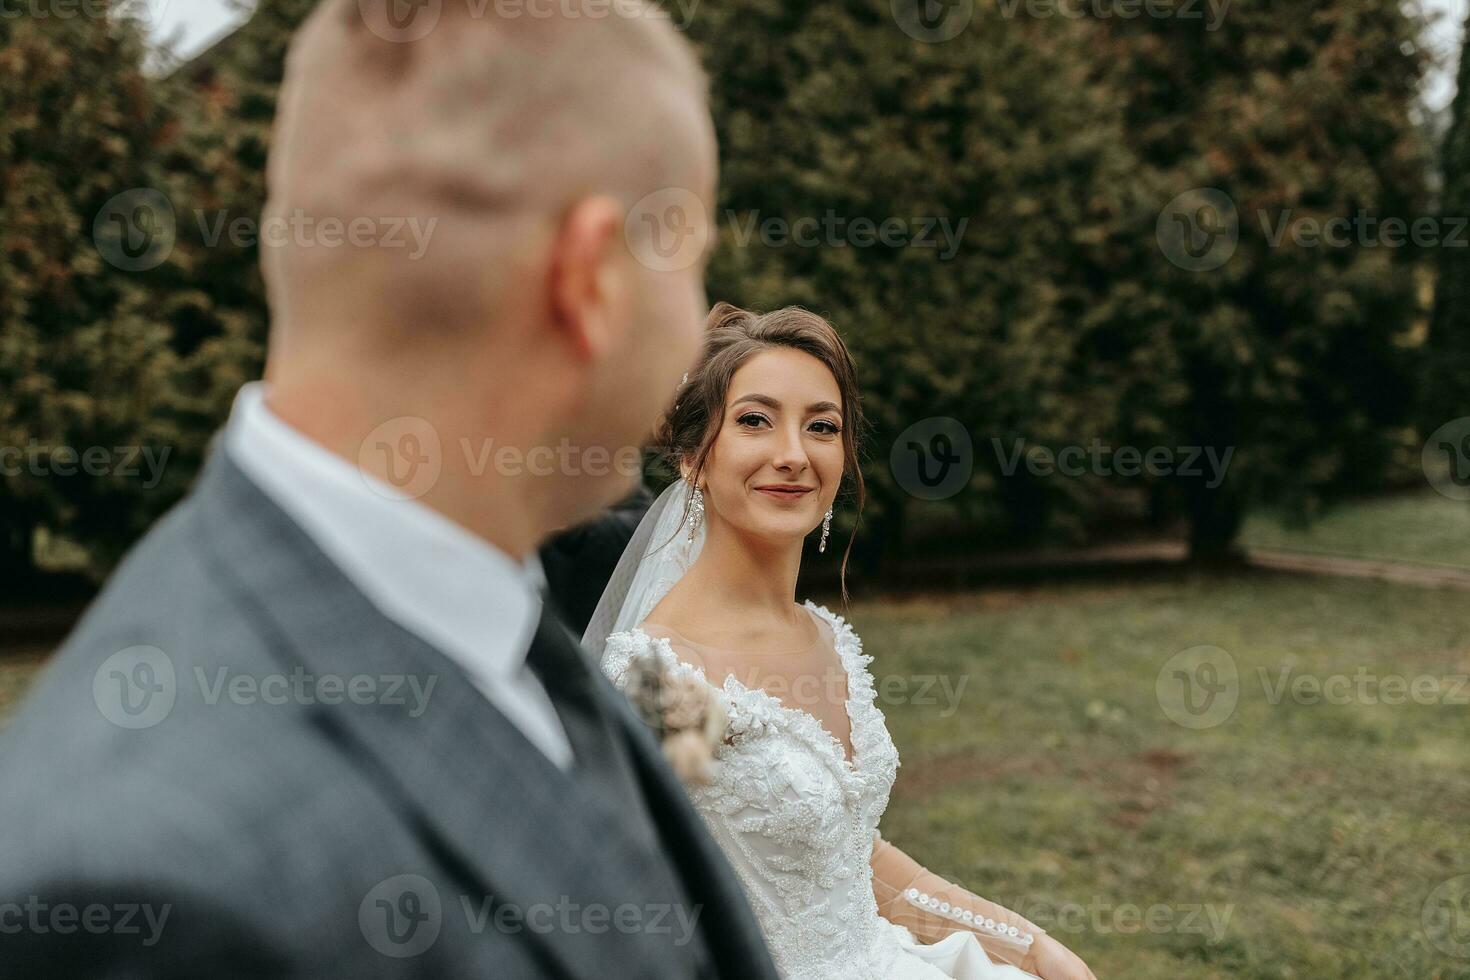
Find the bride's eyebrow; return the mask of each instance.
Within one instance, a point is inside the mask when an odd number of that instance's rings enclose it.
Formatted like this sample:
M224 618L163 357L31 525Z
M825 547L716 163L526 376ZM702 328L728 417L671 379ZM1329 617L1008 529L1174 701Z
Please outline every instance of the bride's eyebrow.
M754 402L778 411L783 407L780 401L764 394L752 393L743 396L735 400L731 405L732 409L745 402ZM823 412L835 412L840 414L840 406L830 401L823 400L809 404L807 408L808 415Z

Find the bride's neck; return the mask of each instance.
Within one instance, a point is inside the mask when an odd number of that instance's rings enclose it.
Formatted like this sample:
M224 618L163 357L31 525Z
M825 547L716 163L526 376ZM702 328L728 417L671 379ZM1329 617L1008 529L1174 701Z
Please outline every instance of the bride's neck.
M742 536L728 526L710 525L698 558L685 577L692 595L704 596L750 625L791 625L795 619L795 597L801 557L801 542L775 544Z

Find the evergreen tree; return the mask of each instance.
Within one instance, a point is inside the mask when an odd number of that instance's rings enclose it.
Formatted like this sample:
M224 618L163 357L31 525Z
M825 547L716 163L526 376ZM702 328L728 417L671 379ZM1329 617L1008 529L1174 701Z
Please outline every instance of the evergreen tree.
M854 348L875 433L868 462L870 541L891 551L913 536L909 517L941 513L995 541L1085 534L1124 500L1146 494L1157 517L1187 516L1198 557L1226 552L1247 506L1261 500L1309 501L1374 485L1405 438L1412 389L1426 367L1413 335L1423 250L1352 241L1343 247L1295 245L1292 222L1357 216L1409 219L1427 213L1427 150L1410 116L1425 58L1413 45L1420 25L1392 0L1234 1L1218 25L1181 19L1036 17L1025 3L974 3L966 27L942 42L897 21L888 0L839 0L817 5L734 0L696 7L688 31L704 54L721 143L720 246L709 277L710 296L761 309L796 302L830 316ZM258 372L267 323L257 243L232 240L230 222L260 217L272 117L288 44L314 0L262 0L248 24L217 48L163 80L142 75L143 39L126 20L1 20L0 217L0 447L146 446L171 452L163 482L9 472L0 476L0 560L13 570L26 564L35 527L64 529L106 563L187 487L236 387ZM1109 446L1206 446L1234 452L1221 486L1204 476L1033 476L1016 449ZM950 416L972 436L974 471L962 493L923 509L888 467L893 442L912 423ZM1228 261L1203 269L1169 237L1171 226L1224 209L1239 221ZM1464 284L1463 254L1444 248L1432 348L1453 352ZM1463 102L1446 151L1445 213L1466 213ZM123 251L161 216L171 220L170 248L145 269Z
M1433 360L1425 401L1425 430L1431 432L1449 420L1470 415L1470 247L1461 246L1438 249L1434 308L1427 347ZM1458 87L1451 113L1451 121L1441 149L1441 169L1443 180L1439 211L1447 228L1470 217L1470 93L1470 58L1461 53L1457 79ZM1462 240L1469 232L1461 231ZM1470 16L1465 25L1470 30Z
M1128 344L1112 340L1136 286L1111 274L1125 244L1140 234L1129 174L1135 166L1105 92L1088 83L1087 31L1065 19L1043 24L1004 16L997 5L977 4L972 21L952 39L931 44L899 29L886 3L855 0L816 5L745 0L701 9L690 30L706 54L721 145L721 248L711 269L711 296L762 309L794 302L830 316L849 341L861 373L866 407L875 429L868 475L872 498L866 518L870 541L892 554L909 536L905 515L917 506L889 468L890 448L902 431L928 417L952 417L972 434L975 469L969 486L948 501L960 519L1008 537L1031 538L1084 512L1095 482L1033 478L1023 465L1008 472L993 443L1071 444L1109 435L1117 426L1114 376L1129 358ZM780 219L789 225L831 216L845 224L810 247L758 233L761 221ZM905 223L903 240L858 239L857 222L880 226L892 218Z
M145 49L139 23L124 17L0 17L0 221L0 447L0 578L9 586L25 582L32 570L34 534L39 527L64 528L86 543L109 551L139 535L163 500L180 489L174 462L191 437L172 380L183 361L157 305L160 283L168 277L170 222L160 152L173 124L158 87L139 70ZM144 448L166 461L162 480L152 487L140 459Z
M1423 25L1393 0L1341 0L1329 5L1238 0L1213 32L1180 20L1145 18L1099 22L1104 37L1099 64L1109 69L1109 86L1125 99L1127 139L1144 165L1138 178L1168 222L1169 201L1196 188L1222 192L1222 207L1197 211L1198 194L1184 206L1205 223L1238 220L1235 253L1217 268L1194 269L1167 248L1155 250L1141 280L1150 296L1147 330L1169 340L1169 371L1139 391L1135 411L1176 443L1235 449L1226 481L1212 489L1204 477L1159 486L1164 507L1182 507L1190 519L1194 554L1208 559L1227 553L1247 506L1265 500L1308 506L1334 494L1379 486L1413 418L1413 389L1423 370L1422 352L1413 346L1412 327L1421 314L1417 274L1424 264L1422 248L1385 245L1381 222L1392 217L1408 224L1427 213L1428 152L1412 113L1426 58L1415 42ZM1341 247L1293 240L1294 222L1354 221Z

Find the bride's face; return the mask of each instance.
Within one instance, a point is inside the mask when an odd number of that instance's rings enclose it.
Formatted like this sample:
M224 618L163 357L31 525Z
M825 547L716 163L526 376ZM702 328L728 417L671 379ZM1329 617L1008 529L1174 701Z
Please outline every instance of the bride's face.
M734 373L727 393L721 429L708 455L702 478L708 520L729 524L739 532L775 542L802 538L818 526L837 494L844 467L842 396L835 378L820 359L788 347L755 354Z

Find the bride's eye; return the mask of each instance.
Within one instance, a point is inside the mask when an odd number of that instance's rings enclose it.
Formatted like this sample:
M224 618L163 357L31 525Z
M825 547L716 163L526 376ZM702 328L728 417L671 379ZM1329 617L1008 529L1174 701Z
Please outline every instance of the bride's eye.
M842 430L837 424L825 419L814 420L810 427L819 434L829 436L839 434Z
M769 421L763 414L752 412L740 416L736 422L740 425L750 427L757 427L761 423L769 423Z

